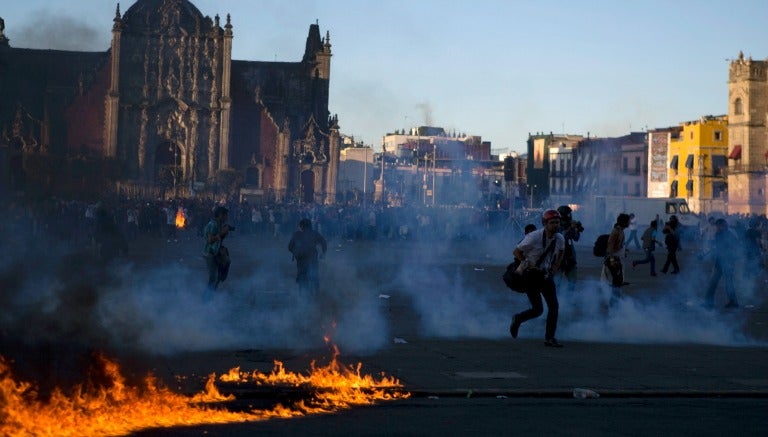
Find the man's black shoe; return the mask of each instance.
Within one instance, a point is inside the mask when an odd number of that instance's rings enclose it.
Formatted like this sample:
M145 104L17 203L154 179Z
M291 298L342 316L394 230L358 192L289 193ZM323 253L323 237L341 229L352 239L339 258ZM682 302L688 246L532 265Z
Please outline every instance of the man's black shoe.
M516 314L513 318L513 322L510 326L510 333L513 338L517 338L520 325L520 324L517 319L517 318Z
M725 305L725 308L729 309L733 308L737 308L740 306L735 301L731 300Z
M561 348L564 346L558 342L555 338L553 338L545 340L545 346L550 347Z

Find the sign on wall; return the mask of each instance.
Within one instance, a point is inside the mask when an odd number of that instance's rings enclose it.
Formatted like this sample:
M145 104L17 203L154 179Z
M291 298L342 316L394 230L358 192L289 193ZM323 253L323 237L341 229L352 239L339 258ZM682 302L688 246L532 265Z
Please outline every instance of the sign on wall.
M545 138L534 139L533 147L534 159L533 158L534 169L543 169L544 167Z

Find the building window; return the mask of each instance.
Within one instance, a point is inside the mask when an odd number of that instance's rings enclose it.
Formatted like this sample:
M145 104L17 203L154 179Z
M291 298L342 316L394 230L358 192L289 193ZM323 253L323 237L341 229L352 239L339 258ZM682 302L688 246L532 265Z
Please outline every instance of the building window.
M635 157L635 172L639 174L640 172L641 174L641 166L640 162L641 158L639 157Z
M734 102L734 114L737 115L742 115L743 113L742 99L741 98L737 98Z
M670 188L670 197L672 198L676 198L678 195L678 181L676 180L672 182Z
M628 192L628 184L625 182L624 181L622 188L622 194L626 196L626 195L630 194Z
M641 186L640 182L635 182L635 195L637 196L641 196Z
M622 168L624 172L628 171L628 159L627 157L623 157L622 166Z
M714 131L714 141L722 141L722 132L720 131Z
M690 153L687 157L686 161L685 166L687 170L688 177L690 178L693 176L694 160L694 155Z
M686 185L687 197L693 197L694 192L694 186L693 181L694 180L690 179L686 182Z
M674 155L671 160L670 163L670 169L674 170L674 174L677 175L678 173L678 155Z
M690 133L690 139L693 140L694 138L694 133L692 130Z

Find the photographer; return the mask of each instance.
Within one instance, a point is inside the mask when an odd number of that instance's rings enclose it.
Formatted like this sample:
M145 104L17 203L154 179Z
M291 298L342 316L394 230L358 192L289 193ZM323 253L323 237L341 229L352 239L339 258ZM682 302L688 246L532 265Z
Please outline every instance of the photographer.
M577 278L577 271L576 267L577 263L574 243L580 240L581 233L585 231L580 221L572 221L572 209L566 205L561 205L557 210L561 218L560 232L563 236L565 240L565 246L563 258L561 265L560 270L568 283L568 291L573 292L575 289Z
M564 246L564 237L559 233L561 217L557 210L546 210L542 216L543 229L529 232L515 248L513 253L516 259L520 261L520 269L525 272L527 284L527 296L531 305L529 309L514 315L510 330L512 337L517 338L520 327L522 323L540 316L543 312L542 296L548 308L545 326L545 345L549 347L563 347L555 338L559 310L559 306L556 293L556 285L552 277L557 273L561 263Z
M203 231L203 235L205 242L203 253L208 270L208 283L207 290L211 292L216 290L219 284L225 280L228 274L231 261L229 255L228 249L222 243L230 231L234 231L234 227L227 225L228 215L228 209L222 206L217 206L213 212L214 216L205 227Z

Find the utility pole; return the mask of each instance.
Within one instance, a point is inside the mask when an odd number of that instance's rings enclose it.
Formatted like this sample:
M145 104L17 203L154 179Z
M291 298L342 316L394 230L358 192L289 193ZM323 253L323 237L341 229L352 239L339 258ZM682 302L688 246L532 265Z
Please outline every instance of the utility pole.
M365 148L364 156L363 187L363 206L365 207L367 199L367 162L368 148Z
M432 191L432 206L435 206L436 200L436 144L433 144L433 158Z
M534 189L538 186L534 185L529 185L530 191L530 199L529 197L530 203L530 209L533 209L533 201Z

